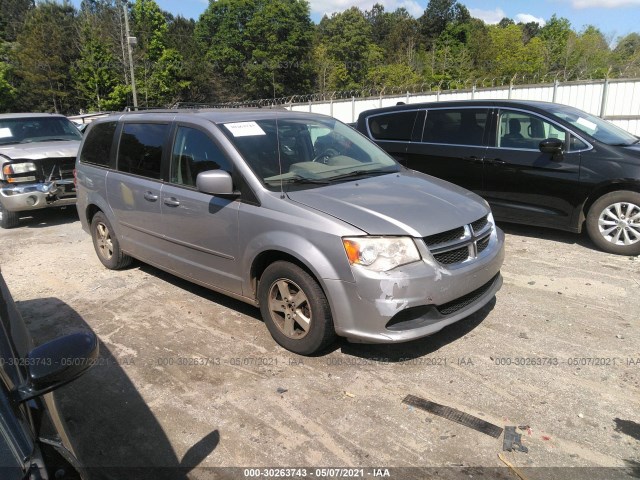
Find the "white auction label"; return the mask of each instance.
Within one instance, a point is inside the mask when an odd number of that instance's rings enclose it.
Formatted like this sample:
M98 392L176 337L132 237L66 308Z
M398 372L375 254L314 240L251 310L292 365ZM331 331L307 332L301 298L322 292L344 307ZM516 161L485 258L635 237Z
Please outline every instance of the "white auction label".
M228 123L224 126L232 133L234 137L252 136L261 135L266 135L265 131L254 121L245 122Z

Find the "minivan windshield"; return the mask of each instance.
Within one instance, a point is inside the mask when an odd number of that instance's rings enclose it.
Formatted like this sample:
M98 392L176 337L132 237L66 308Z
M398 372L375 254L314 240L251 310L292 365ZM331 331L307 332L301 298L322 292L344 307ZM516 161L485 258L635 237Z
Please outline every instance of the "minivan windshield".
M611 123L580 110L565 106L555 106L551 109L551 113L574 126L575 128L599 141L608 145L623 146L628 146L640 142L640 139Z
M289 116L285 115L281 118L260 119L255 121L225 123L222 128L225 134L233 143L255 174L268 189L277 190L283 185L299 185L307 188L365 177L396 172L400 170L400 165L386 153L350 127L334 119L313 117Z
M0 145L17 144L40 142L55 141L82 140L82 136L78 129L70 121L65 118L59 117L19 117L21 118L0 119Z

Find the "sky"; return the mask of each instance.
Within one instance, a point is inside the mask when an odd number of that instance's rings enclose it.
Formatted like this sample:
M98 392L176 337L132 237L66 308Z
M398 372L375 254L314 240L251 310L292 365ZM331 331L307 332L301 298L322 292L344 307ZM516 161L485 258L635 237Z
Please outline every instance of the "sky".
M472 16L479 18L490 24L497 23L505 16L519 22L537 21L541 25L555 13L557 16L567 18L575 31L582 31L586 25L595 25L612 41L621 36L634 32L640 33L640 0L464 0L459 1L469 9ZM352 6L357 6L364 10L370 9L373 4L380 3L384 5L386 11L392 11L399 7L404 7L413 15L417 17L423 13L429 0L310 0L312 21L318 23L322 15L344 10ZM156 0L161 8L176 15L197 19L209 4L208 0ZM75 5L79 5L80 0L74 0Z

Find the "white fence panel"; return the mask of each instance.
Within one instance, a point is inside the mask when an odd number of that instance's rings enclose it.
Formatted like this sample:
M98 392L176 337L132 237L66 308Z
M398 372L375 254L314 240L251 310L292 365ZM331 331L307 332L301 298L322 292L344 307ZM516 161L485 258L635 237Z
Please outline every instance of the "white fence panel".
M607 106L605 110L605 116L638 116L640 112L640 82L630 82L611 82L608 87L607 98Z

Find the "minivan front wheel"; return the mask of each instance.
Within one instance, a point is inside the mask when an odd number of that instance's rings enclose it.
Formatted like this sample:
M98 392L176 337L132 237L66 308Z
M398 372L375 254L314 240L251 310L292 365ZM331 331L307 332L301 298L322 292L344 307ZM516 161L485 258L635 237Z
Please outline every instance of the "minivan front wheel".
M586 223L589 236L596 245L606 252L623 255L640 255L640 193L631 191L615 191L602 196L592 205L588 213Z
M290 351L303 355L308 355L318 352L334 341L335 335L329 304L323 291L315 279L298 266L286 261L276 261L267 268L260 279L258 292L261 314L270 333L276 342Z
M91 233L95 251L102 264L109 269L115 270L124 268L131 263L132 259L121 251L119 244L112 227L103 212L99 212L94 215L91 224Z

